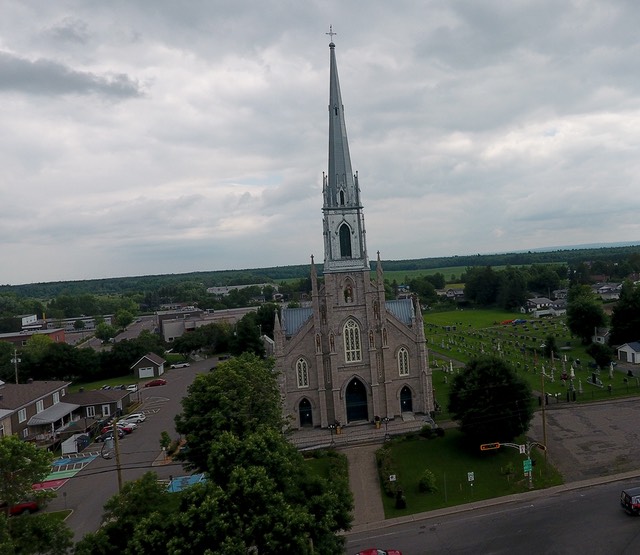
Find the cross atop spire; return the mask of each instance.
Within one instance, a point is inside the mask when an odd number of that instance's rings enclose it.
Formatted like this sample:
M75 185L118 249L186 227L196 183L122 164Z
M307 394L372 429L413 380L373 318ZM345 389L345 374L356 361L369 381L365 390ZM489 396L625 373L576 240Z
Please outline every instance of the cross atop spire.
M332 25L330 25L330 30L327 34L326 32L325 34L330 36L330 41L333 42L333 36L338 34L332 31Z

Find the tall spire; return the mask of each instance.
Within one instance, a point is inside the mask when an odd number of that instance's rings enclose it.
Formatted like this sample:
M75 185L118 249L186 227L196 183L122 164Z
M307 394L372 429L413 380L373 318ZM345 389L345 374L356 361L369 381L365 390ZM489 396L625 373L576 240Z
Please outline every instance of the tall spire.
M330 51L329 123L329 142L328 173L324 176L323 191L324 195L323 218L325 253L324 272L333 272L369 269L369 265L366 250L364 219L360 198L358 175L353 175L347 137L346 127L335 53L335 45L332 40L329 45ZM329 34L332 39L334 34L331 26Z

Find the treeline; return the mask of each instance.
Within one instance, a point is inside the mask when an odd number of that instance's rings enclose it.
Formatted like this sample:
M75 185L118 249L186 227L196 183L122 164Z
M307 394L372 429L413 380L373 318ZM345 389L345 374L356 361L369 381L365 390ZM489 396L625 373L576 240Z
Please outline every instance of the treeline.
M309 277L310 265L295 265L255 269L233 270L127 277L17 285L0 285L0 294L14 294L18 297L34 298L42 300L47 300L64 294L79 295L86 293L97 295L124 295L157 290L187 281L201 284L204 288L218 286L263 283L278 283L298 278L303 279ZM386 271L397 271L426 270L449 267L519 266L537 264L565 264L572 267L583 263L594 264L601 264L614 270L616 262L624 259L629 261L630 267L640 267L640 245L611 247L570 249L539 252L530 252L440 257L419 259L382 261ZM376 263L372 261L372 270L376 270ZM317 272L322 273L322 268L319 263Z

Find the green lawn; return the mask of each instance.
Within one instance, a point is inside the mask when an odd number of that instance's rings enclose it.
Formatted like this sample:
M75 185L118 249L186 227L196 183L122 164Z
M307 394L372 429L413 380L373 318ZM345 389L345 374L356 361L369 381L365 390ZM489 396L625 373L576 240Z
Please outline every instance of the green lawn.
M462 434L457 430L447 430L444 438L400 440L391 442L391 448L398 479L407 501L406 509L396 509L394 499L382 494L386 519L405 515L528 491L529 483L523 472L523 461L526 457L513 448L505 447L492 451L470 450L464 443ZM561 484L562 479L558 472L545 461L544 454L534 448L531 458L537 461L533 469L533 484L535 490ZM419 478L425 469L429 469L436 476L438 492L433 493L420 493L418 487ZM468 480L470 471L474 476L473 483ZM521 438L514 443L520 443L525 440Z

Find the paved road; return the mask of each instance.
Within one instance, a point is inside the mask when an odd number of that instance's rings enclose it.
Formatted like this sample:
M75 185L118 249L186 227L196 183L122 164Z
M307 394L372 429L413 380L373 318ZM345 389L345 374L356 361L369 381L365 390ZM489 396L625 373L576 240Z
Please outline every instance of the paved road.
M125 437L120 443L122 475L125 482L137 479L149 470L156 471L161 479L184 474L180 465L174 464L156 466L152 465L161 454L159 440L162 431L168 431L172 437L178 437L174 425L174 417L181 409L180 401L185 395L197 372L207 372L213 363L206 360L191 365L191 367L172 370L166 373L167 386L142 389L143 410L148 413L147 420L143 423L130 435ZM73 477L57 492L58 497L50 503L48 510L72 509L74 512L66 522L74 532L74 540L78 541L88 532L97 530L100 525L104 502L117 493L118 483L115 459L106 460L98 458ZM89 450L99 449L102 444L94 444Z

